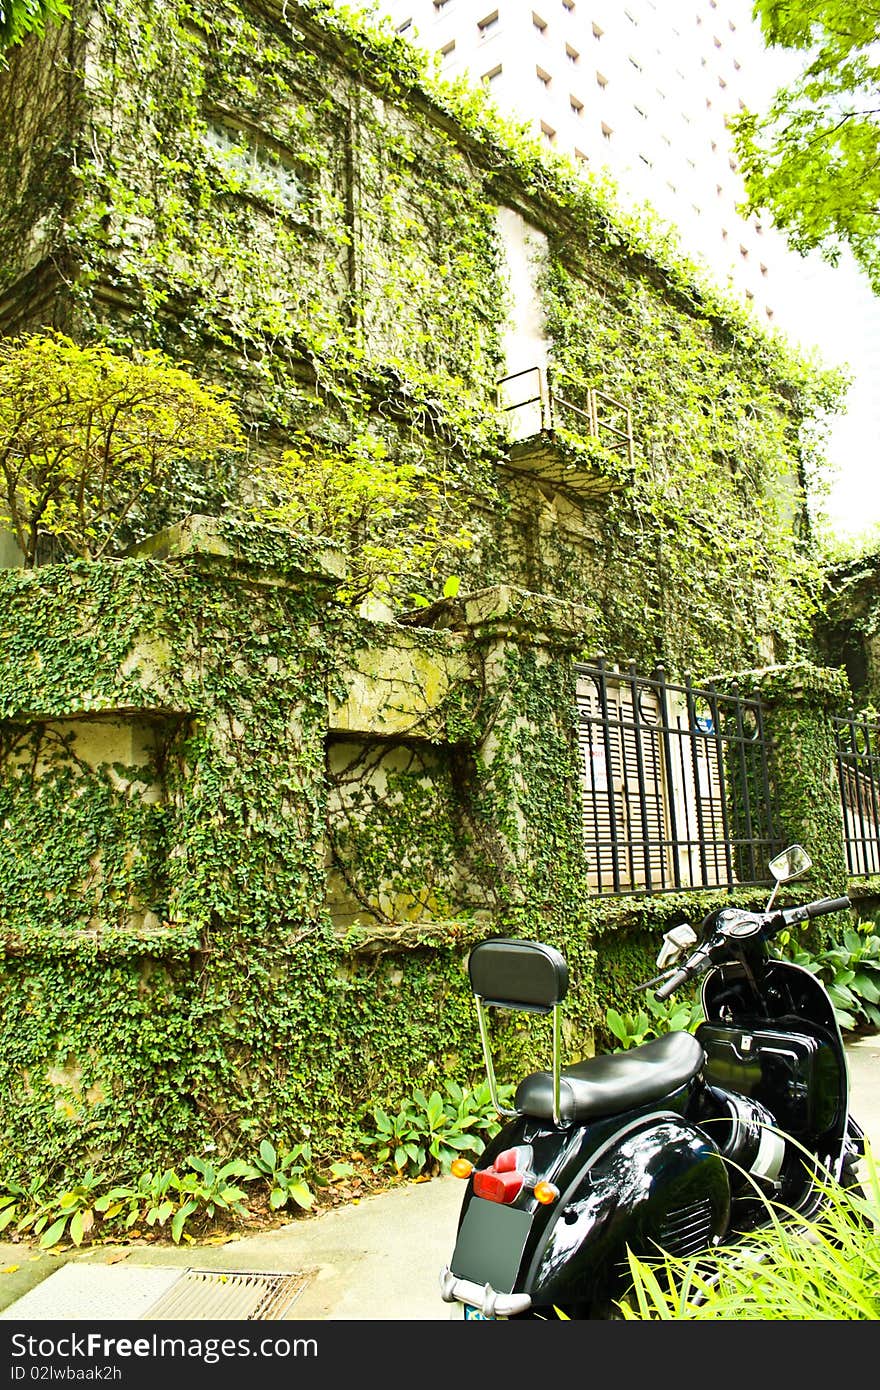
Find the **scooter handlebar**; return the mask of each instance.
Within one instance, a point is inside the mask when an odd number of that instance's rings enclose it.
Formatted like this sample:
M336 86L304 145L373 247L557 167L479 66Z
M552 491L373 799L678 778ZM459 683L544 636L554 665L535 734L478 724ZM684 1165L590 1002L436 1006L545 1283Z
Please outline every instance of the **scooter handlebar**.
M672 976L654 991L656 1000L664 1000L670 996L673 992L689 979L690 973L687 968L681 968Z
M786 926L811 918L847 910L852 906L851 900L846 896L836 898L828 898L816 901L796 908L784 910L781 915Z
M665 1000L677 989L696 975L703 972L712 963L706 947L701 947L670 977L654 991L655 998L659 1000Z

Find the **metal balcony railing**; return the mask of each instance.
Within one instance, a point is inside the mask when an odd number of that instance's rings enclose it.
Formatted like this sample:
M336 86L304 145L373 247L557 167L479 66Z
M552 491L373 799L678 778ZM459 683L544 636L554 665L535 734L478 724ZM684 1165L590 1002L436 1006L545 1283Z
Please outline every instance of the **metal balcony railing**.
M633 462L633 442L631 412L623 403L597 388L587 388L585 407L575 405L556 391L545 368L533 366L500 379L496 384L497 402L502 411L517 415L513 431L518 440L563 428L573 434L596 439L630 466Z

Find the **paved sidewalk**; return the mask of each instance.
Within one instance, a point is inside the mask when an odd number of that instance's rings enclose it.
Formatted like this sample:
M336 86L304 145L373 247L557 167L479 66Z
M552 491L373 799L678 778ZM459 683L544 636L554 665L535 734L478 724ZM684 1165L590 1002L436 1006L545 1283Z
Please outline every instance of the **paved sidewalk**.
M56 1256L9 1243L0 1243L0 1319L26 1322L137 1319L165 1295L187 1269L211 1270L215 1293L228 1295L234 1272L301 1275L301 1287L279 1320L447 1320L451 1312L439 1296L439 1272L452 1255L463 1188L457 1179L447 1177L407 1184L314 1217L300 1218L273 1231L208 1247L104 1246ZM880 1158L880 1034L853 1041L848 1047L852 1087L851 1110L865 1130L875 1154ZM212 1315L224 1319L230 1314L220 1310Z

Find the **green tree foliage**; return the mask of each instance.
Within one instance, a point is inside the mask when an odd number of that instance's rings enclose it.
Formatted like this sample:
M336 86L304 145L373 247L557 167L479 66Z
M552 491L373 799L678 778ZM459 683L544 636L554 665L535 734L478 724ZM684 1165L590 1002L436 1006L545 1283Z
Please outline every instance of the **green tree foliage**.
M422 462L394 459L381 438L367 426L344 443L322 443L299 431L292 447L278 459L256 468L256 480L263 497L253 505L256 519L330 537L342 546L349 562L349 575L339 595L355 604L369 595L389 594L408 584L421 585L426 574L445 578L454 566L456 554L469 548L473 539L463 517L464 502L457 498L441 471L434 473ZM419 591L411 596L418 603Z
M19 42L29 33L43 34L47 20L57 19L69 17L69 7L64 0L0 0L0 68L4 66L3 50Z
M39 562L42 543L51 538L64 555L90 559L113 554L133 521L155 495L175 484L180 466L195 462L200 468L214 455L240 446L241 432L233 410L219 395L153 350L131 361L102 346L81 347L61 335L39 334L0 343L0 524L10 525L28 568Z
M880 26L880 5L874 0L857 7L840 0L757 0L755 11L769 45L804 52L804 63L795 77L777 90L766 113L746 112L732 121L735 146L740 157L750 210L766 209L794 249L803 254L817 249L833 265L847 246L880 294L880 240L877 235L880 204L880 55L876 41Z

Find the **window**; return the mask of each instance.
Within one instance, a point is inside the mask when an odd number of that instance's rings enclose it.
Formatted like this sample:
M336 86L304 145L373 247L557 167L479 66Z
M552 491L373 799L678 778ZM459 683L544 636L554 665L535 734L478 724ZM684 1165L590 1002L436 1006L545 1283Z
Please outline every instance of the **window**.
M589 164L589 157L582 151L576 147L574 151L575 157L578 162L579 163L584 165Z
M637 60L633 56L629 56L628 60L631 65L636 71L641 72L642 70L641 66Z
M501 75L502 71L502 65L498 64L494 68L482 75L481 81L487 85L491 83Z
M637 18L628 10L624 10L625 17L632 25L637 26L638 22Z
M562 0L562 5L564 9L570 13L573 13L576 7L575 4L575 0Z
M549 87L551 80L551 75L539 66L536 66L536 75L539 81L545 88Z
M598 894L731 884L738 878L753 878L774 830L768 812L760 808L755 791L766 774L768 752L758 703L668 684L663 677L648 680L599 667L576 666L577 740L581 763L582 828L590 886ZM745 723L758 730L745 755L742 793L732 770L737 754L737 732ZM748 853L741 858L733 838L742 822L750 826Z
M532 11L532 21L534 29L541 35L546 35L547 27L547 22L536 13Z
M565 48L567 60L573 65L578 63L579 59L579 52L569 44L565 44Z
M594 38L598 40L602 37L604 30L594 21L592 24L592 31Z
M410 17L397 26L397 32L401 34L405 33L409 29L411 28L412 22L412 18Z
M645 111L640 107L636 104L634 104L633 108L636 113L639 117L643 119L647 119Z
M721 89L725 89L727 86L727 82L722 76L718 76L718 84Z
M653 164L650 158L640 152L639 158L648 168L652 168Z
M573 93L570 96L570 106L572 111L576 116L581 117L583 116L584 108L584 103L577 97Z
M749 254L748 248L740 244L739 250L740 254L743 259L747 259Z
M602 73L597 71L596 76L597 85L603 89L608 85L608 79Z
M766 265L762 263L760 266L760 272L762 277L766 277L768 273L768 269Z
M439 49L441 57L447 57L456 49L456 43L455 39L452 39Z
M287 213L303 221L308 215L307 204L308 187L300 178L292 156L259 144L250 143L252 137L246 133L222 126L209 125L204 136L205 142L216 163L223 169L234 173L248 192L283 207Z
M556 138L556 131L543 121L540 124L542 137L551 145L555 144Z
M601 131L603 138L610 141L613 134L612 128L602 121L601 126Z
M486 36L499 23L499 12L496 10L477 23L478 30L481 38Z

